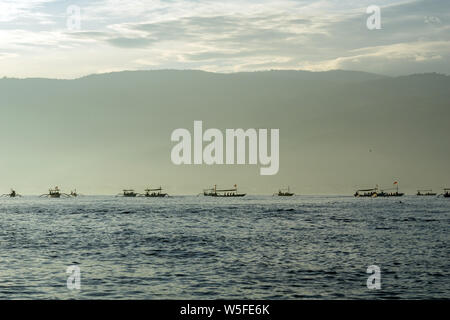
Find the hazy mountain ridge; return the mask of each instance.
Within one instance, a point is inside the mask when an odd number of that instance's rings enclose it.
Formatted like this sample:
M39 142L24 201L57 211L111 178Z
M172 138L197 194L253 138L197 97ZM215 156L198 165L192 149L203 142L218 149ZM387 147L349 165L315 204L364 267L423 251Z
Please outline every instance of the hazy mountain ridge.
M274 71L230 74L220 74L197 71L160 70L156 71L133 71L94 75L72 80L34 79L0 79L0 106L5 114L0 120L0 141L9 155L2 159L5 188L14 185L33 190L37 187L27 181L38 181L43 184L72 184L93 192L107 192L129 186L143 186L148 183L167 184L176 192L184 192L214 183L224 184L239 183L252 192L269 192L280 185L292 185L301 193L348 193L354 186L390 183L392 179L401 180L404 187L412 189L423 185L436 188L450 184L447 162L450 151L446 139L450 133L449 118L450 76L436 74L422 74L399 77L388 77L361 72L344 71L314 72L296 71ZM229 128L280 128L280 173L274 177L260 177L256 166L174 167L170 161L170 134L175 128L184 127L192 130L193 120L203 120L206 127Z

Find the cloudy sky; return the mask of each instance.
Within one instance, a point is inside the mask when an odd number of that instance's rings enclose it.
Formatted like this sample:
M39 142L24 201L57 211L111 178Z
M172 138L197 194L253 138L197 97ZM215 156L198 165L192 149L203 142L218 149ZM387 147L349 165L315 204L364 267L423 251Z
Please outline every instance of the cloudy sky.
M336 69L359 70L389 75L399 75L427 72L438 72L450 74L450 0L321 0L317 1L269 0L239 0L217 1L189 0L182 1L134 0L59 1L55 0L0 0L0 76L15 77L41 77L74 78L89 74L126 70L165 69L196 69L218 72L232 72L277 69L297 69L317 71ZM366 10L371 4L381 7L381 30L368 30ZM80 12L80 25L76 25L78 8Z

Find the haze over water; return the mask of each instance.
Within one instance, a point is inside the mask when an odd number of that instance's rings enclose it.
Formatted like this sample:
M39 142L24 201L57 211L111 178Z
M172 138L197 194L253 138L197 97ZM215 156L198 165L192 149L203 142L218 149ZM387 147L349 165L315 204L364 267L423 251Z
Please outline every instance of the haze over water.
M264 196L248 196L238 199L219 199L192 196L157 199L134 198L130 199L107 196L86 196L73 199L45 199L30 196L17 199L0 199L0 299L117 299L208 299L231 298L266 299L309 299L314 298L347 299L390 298L450 298L449 249L450 200L444 198L407 196L400 199L360 199L339 196L295 196L291 198ZM377 264L381 269L381 290L368 290L366 268ZM68 290L66 268L77 264L81 270L81 290Z

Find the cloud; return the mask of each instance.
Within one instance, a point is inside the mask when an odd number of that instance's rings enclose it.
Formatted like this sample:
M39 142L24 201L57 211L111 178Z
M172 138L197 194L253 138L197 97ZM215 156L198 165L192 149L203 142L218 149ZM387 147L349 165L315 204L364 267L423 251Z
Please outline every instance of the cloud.
M399 74L403 74L409 70L415 70L415 72L429 72L429 70L437 70L438 66L447 64L450 57L450 43L445 41L438 41L434 42L401 43L383 46L362 48L350 51L347 56L318 62L307 62L302 65L302 69L313 71L321 71L333 69L347 69L352 68L360 70L365 70L376 73L388 74L393 72Z
M426 24L437 25L441 24L442 22L438 17L432 16L425 16L424 19L424 21Z
M92 73L107 69L143 69L149 66L153 68L184 68L223 72L271 69L293 69L324 70L342 68L391 74L417 72L424 70L450 73L447 50L450 39L450 2L445 0L425 1L394 1L380 0L382 24L382 30L368 30L366 26L366 8L373 1L334 1L330 0L310 1L266 0L257 2L249 0L211 1L155 1L133 0L124 2L116 0L82 1L78 3L82 10L82 30L69 32L65 26L65 7L53 7L52 1L19 1L8 16L11 21L7 29L0 30L0 47L25 59L34 53L49 57L48 64L52 63L52 55L72 57L75 53L83 56L75 58L90 66L95 66L95 62L105 55L114 55L114 63L91 68ZM19 19L19 13L53 21L58 21L57 25L35 22L33 29ZM42 66L42 73L61 72L44 66L45 62ZM4 58L0 70L11 70ZM64 70L64 74L70 74L70 70Z
M12 22L16 20L21 19L38 20L38 24L46 21L49 22L46 18L50 17L50 15L38 10L44 5L57 0L2 0L0 3L0 22Z
M115 46L123 48L139 48L146 47L152 43L154 42L150 39L144 38L135 38L119 37L117 38L112 38L105 40L109 43Z
M5 52L0 52L0 59L4 59L16 57L17 55L13 53Z

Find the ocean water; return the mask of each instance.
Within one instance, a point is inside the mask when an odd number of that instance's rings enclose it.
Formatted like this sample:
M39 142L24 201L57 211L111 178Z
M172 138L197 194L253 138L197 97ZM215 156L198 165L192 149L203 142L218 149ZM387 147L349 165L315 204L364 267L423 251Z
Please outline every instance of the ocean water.
M21 198L0 200L0 299L382 299L386 298L397 299L450 298L450 253L449 248L450 198L408 196L394 199L360 199L338 196L296 196L289 198L265 196L249 196L242 198L218 199L200 196L183 196L160 199L122 198L107 196L83 196L72 199L44 199L30 196ZM381 290L369 290L365 284L369 275L366 271L369 265L378 265L381 271ZM73 265L80 267L81 289L67 289L67 267Z

